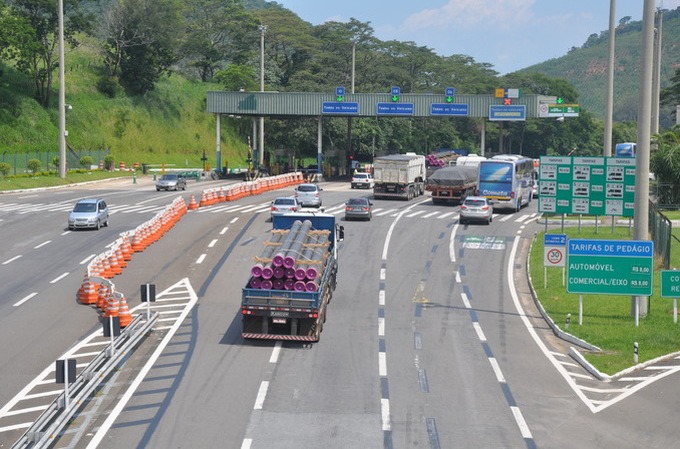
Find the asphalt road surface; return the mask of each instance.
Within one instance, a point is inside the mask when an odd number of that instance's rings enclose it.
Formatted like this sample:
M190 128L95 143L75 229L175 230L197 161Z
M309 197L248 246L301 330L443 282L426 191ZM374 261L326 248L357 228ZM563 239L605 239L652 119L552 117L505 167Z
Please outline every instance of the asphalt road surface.
M526 254L540 225L535 202L515 214L495 214L492 225L458 225L457 205L433 205L426 196L408 202L376 200L371 222L343 221L344 200L371 193L350 189L349 182L323 182L324 207L345 227L345 240L340 244L338 282L320 341L312 345L242 340L239 314L240 294L252 263L270 229L268 203L276 196L292 194L292 187L188 212L164 237L134 257L114 282L133 308L140 304L139 285L156 283L160 306L188 311L186 315L168 315L86 405L57 442L56 447L120 447L339 448L605 448L674 447L680 436L676 424L677 370L675 358L651 370L640 369L617 381L603 382L592 377L569 356L569 345L555 337L535 307L526 275ZM40 412L40 405L22 407L20 398L32 395L28 387L63 354L101 327L95 309L78 303L75 294L82 280L86 261L107 248L121 232L136 228L181 194L185 199L221 182L190 183L187 192L159 193L143 178L133 186L129 180L39 192L0 195L0 225L5 243L0 261L0 378L4 379L0 391L0 407L0 447L9 447ZM66 232L66 212L76 199L88 196L103 196L112 208L111 226L98 231ZM47 393L29 399L44 403L54 398Z

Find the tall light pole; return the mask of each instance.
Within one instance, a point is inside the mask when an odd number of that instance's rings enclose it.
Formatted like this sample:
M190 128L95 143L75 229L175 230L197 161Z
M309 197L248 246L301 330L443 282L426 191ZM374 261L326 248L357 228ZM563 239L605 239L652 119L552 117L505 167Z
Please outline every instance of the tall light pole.
M260 25L258 28L261 34L260 39L260 92L264 92L264 38L267 27L266 25ZM261 167L264 162L264 116L259 117L259 128L258 151L258 166Z
M636 178L634 208L634 239L639 240L649 240L648 228L649 198L649 168L651 137L652 93L652 74L653 68L652 64L654 33L654 0L644 0L643 23L641 45L641 72L639 90L637 126L637 133ZM643 317L647 314L649 297L640 296L637 300L640 307L639 312ZM631 312L635 311L635 300L631 304Z
M65 139L66 133L65 117L66 111L65 95L64 44L64 28L63 5L63 0L58 0L58 37L59 67L58 71L59 85L59 99L58 103L59 127L59 174L60 178L66 178L66 143Z
M654 65L652 91L652 109L651 134L658 134L659 130L660 106L660 85L661 59L663 16L663 11L659 8L657 12L658 22L655 34L654 58Z
M616 0L610 0L609 30L608 51L607 87L605 114L604 133L604 147L603 156L607 157L612 156L612 141L613 119L614 72L615 62L615 12Z

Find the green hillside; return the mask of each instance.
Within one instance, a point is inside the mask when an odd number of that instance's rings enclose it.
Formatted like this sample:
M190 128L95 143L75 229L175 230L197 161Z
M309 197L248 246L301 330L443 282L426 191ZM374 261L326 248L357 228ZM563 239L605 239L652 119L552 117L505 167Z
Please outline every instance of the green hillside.
M67 50L65 69L66 103L71 106L66 115L67 146L79 154L86 154L88 150L106 150L115 155L116 163L123 160L129 167L135 162L153 164L173 164L179 167L201 167L203 152L215 154L215 117L205 111L206 91L220 89L216 84L193 81L176 74L161 79L154 90L141 97L129 97L120 93L111 99L97 90L99 55L92 45L85 44L74 50ZM58 151L58 139L57 92L47 110L35 101L30 81L11 67L0 65L0 132L0 149L3 154ZM237 137L229 119L225 117L222 133L222 159L232 166L244 165L248 151L245 136Z
M579 102L582 107L600 118L604 118L606 95L608 49L608 31L603 31L596 35L592 35L582 47L572 49L567 55L528 67L519 72L538 72L548 76L564 78L576 87L580 95ZM614 121L636 121L639 89L642 21L619 24L616 33L615 46L614 104L613 113ZM661 88L669 87L671 77L680 66L680 9L664 13L663 20L662 39ZM671 115L675 108L666 107L660 113L661 128L671 127L674 122Z

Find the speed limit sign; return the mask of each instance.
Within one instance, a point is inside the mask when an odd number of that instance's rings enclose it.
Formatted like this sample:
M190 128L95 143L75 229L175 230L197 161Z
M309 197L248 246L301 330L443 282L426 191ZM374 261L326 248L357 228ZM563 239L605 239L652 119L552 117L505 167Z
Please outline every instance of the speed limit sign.
M566 263L566 246L567 240L566 235L560 234L545 234L544 239L544 267L564 267Z

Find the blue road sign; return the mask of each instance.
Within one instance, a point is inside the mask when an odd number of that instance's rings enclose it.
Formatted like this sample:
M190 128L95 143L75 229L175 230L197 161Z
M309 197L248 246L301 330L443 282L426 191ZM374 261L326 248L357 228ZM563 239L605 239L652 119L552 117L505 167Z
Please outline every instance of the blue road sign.
M451 96L451 97L455 95L455 88L451 87L447 87L445 90L445 95L447 96Z
M489 105L489 121L522 121L526 120L526 105Z
M400 87L396 86L395 86L391 88L391 95L396 96L400 95Z
M359 114L359 104L356 102L322 102L322 114Z
M567 242L567 236L564 234L544 234L544 245L548 246L566 246Z
M468 116L468 104L441 103L431 103L431 115L463 116Z
M376 114L381 115L414 115L414 103L376 103Z
M338 86L340 87L336 87L336 96L341 96L345 95L345 88L342 86Z

